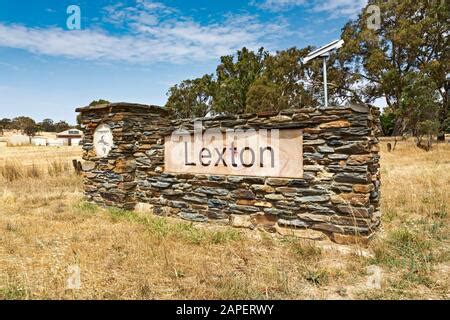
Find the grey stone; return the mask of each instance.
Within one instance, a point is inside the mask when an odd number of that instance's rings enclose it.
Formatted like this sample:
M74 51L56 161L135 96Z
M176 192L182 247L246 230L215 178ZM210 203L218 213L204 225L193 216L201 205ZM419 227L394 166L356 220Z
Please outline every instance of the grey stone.
M289 211L277 209L275 208L264 208L264 212L267 214L273 215L288 214L289 214Z
M335 148L335 151L338 153L357 154L365 153L369 150L368 149L364 144L360 143L353 143L345 145Z
M326 146L319 146L318 148L318 152L323 153L333 153L334 151L334 149L330 147Z
M232 192L232 196L236 198L243 199L255 199L255 194L250 190L242 189L238 189L233 191Z
M159 188L168 188L171 184L167 182L163 182L159 181L155 183L152 183L151 185L152 187Z
M323 154L319 153L309 153L305 152L303 155L304 159L319 160L323 158L324 156Z
M339 173L335 175L334 179L336 182L351 183L358 183L365 184L369 182L370 182L370 180L367 174L359 173L343 172L345 173Z
M214 199L208 199L208 201L207 202L209 207L214 208L223 208L227 206L228 202L223 200L212 198Z
M234 212L258 212L260 209L256 207L250 206L240 205L230 204L229 207L230 210Z
M96 166L95 162L91 161L86 161L82 162L82 170L85 171L92 171Z
M330 200L330 197L327 195L323 196L311 196L297 197L296 196L294 200L297 202L303 203L316 202L326 202Z
M290 220L282 219L278 219L277 224L284 227L304 228L308 228L309 226L309 224L299 219Z
M320 145L325 143L325 140L319 139L315 139L317 140L304 140L303 145Z
M194 190L197 192L199 192L211 195L219 195L224 196L228 194L229 192L228 190L219 188L207 187L201 187Z
M200 204L207 203L207 198L204 198L196 196L188 195L184 195L182 199L187 201L189 202L198 203Z
M329 154L328 157L329 159L334 160L346 160L349 156L350 155L344 154Z
M201 214L191 212L187 212L181 211L178 215L183 219L185 220L197 222L204 222L208 221L208 218L205 216Z
M283 200L284 198L284 196L280 194L266 194L265 197L266 199L271 200Z

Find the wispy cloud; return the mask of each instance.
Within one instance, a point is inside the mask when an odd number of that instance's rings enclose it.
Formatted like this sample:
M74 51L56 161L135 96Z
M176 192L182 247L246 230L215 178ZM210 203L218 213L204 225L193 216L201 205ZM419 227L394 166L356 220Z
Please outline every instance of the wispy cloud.
M258 8L275 12L288 10L294 7L299 6L305 5L306 1L307 0L252 0L250 3Z
M61 56L79 59L96 60L125 61L135 63L168 62L183 62L189 60L201 61L215 59L222 55L231 53L244 46L254 49L260 46L271 47L277 39L288 32L287 25L281 21L263 22L259 20L257 16L247 15L229 15L220 22L200 23L188 17L183 16L176 10L159 3L146 0L138 0L135 7L127 7L120 4L103 8L106 14L104 20L124 29L127 33L117 34L109 33L102 29L90 29L70 31L55 27L41 28L35 28L17 24L8 24L0 23L0 46L23 49L35 53L53 56Z
M325 12L329 13L331 17L349 17L354 18L367 4L368 0L327 0L318 2L313 6L312 11L317 12Z
M252 0L251 4L261 9L277 12L289 10L295 7L302 7L311 12L323 12L329 14L329 17L335 18L342 17L347 17L354 18L367 3L367 0Z

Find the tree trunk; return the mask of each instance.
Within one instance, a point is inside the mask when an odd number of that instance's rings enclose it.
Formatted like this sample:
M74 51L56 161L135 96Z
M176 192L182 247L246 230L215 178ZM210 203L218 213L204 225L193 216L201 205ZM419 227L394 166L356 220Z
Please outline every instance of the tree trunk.
M449 88L446 84L445 91L442 97L443 101L441 109L439 113L439 122L440 126L439 128L439 132L437 136L437 141L441 142L445 142L446 121L449 114L448 98L448 94Z
M394 127L392 134L392 136L399 136L403 135L404 131L404 121L403 117L399 116L400 117L397 117L395 122Z

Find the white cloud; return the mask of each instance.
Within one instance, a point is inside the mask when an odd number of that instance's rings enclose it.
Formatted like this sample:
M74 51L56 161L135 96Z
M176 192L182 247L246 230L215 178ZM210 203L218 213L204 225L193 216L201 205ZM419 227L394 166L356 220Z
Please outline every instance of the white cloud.
M291 9L293 7L304 5L307 2L304 0L262 0L264 1L258 0L252 0L250 3L255 6L265 10L273 11L277 12L278 11L283 11Z
M53 56L62 56L79 59L109 61L125 61L135 63L168 62L182 62L188 60L201 61L215 59L222 55L231 53L243 46L255 49L261 46L270 47L275 40L287 34L287 26L283 22L275 21L268 23L261 22L257 17L248 15L228 15L223 21L201 24L188 17L181 16L176 10L159 3L146 0L138 0L136 6L128 7L118 4L104 8L107 16L103 19L119 28L123 27L127 32L121 35L108 33L102 29L66 30L57 27L37 28L0 23L0 46L23 49L35 53Z
M252 0L250 3L260 8L271 11L283 11L291 9L295 7L302 7L311 12L323 12L329 14L330 17L355 17L367 3L367 0Z
M329 13L333 17L355 17L361 10L363 8L367 5L367 0L328 0L318 2L312 7L312 11L317 12L325 12Z

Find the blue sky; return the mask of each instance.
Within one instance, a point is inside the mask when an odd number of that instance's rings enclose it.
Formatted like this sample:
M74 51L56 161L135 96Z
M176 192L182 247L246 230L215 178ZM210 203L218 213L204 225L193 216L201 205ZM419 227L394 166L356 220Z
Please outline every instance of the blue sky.
M48 118L75 123L75 108L86 105L92 100L102 98L112 101L122 101L164 105L168 88L184 79L200 76L206 73L213 73L221 55L229 54L244 46L254 49L263 46L271 52L291 47L320 46L340 37L340 30L348 20L356 15L365 4L367 0L208 0L169 0L165 1L135 0L112 1L106 0L38 0L32 1L0 0L0 118L28 115L39 121ZM81 10L81 30L68 30L66 23L69 16L66 12L68 5L78 5Z

